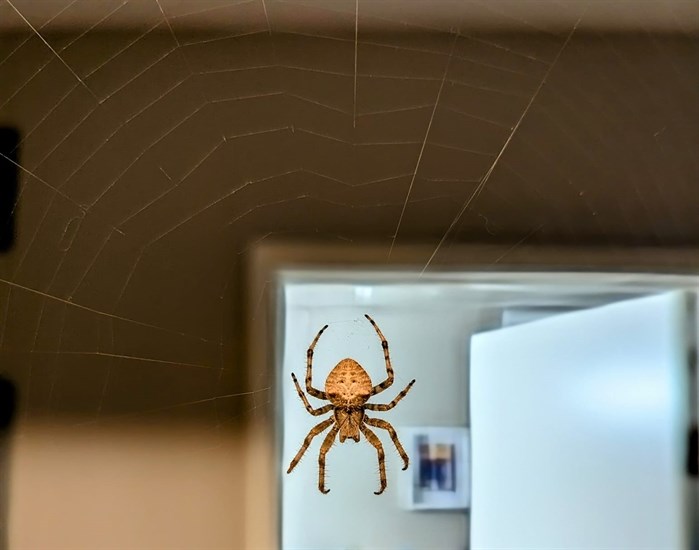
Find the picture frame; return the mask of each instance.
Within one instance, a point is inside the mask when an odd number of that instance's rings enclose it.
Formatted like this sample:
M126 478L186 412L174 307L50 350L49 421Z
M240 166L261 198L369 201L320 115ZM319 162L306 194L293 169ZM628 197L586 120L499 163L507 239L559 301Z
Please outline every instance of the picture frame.
M470 507L471 472L470 457L470 429L463 427L405 427L400 430L411 458L410 476L405 476L401 491L401 508L416 511L439 510L464 510Z

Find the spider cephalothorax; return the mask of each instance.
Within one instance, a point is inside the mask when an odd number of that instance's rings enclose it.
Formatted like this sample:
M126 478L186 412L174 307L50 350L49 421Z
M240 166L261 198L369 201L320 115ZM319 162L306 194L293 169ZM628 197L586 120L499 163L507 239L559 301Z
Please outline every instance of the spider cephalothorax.
M325 325L317 334L307 352L306 390L311 396L331 402L317 409L313 409L292 372L292 377L298 393L309 413L317 416L333 411L333 416L314 426L305 439L301 448L290 464L287 474L292 471L308 448L313 438L332 426L321 446L319 457L319 490L326 494L330 491L324 487L325 469L325 457L338 433L340 442L350 439L358 443L361 432L377 450L380 476L380 489L375 494L380 494L386 489L385 457L382 444L376 435L368 426L386 429L404 463L403 471L408 468L409 460L391 424L381 419L366 417L365 410L386 411L392 409L408 392L415 382L413 379L390 404L372 404L367 402L370 397L383 391L393 384L394 374L390 359L387 341L374 321L369 315L365 315L372 325L381 340L387 373L387 379L374 387L369 376L359 363L350 358L342 359L329 374L325 383L325 392L312 387L312 361L314 349L321 335L329 326Z

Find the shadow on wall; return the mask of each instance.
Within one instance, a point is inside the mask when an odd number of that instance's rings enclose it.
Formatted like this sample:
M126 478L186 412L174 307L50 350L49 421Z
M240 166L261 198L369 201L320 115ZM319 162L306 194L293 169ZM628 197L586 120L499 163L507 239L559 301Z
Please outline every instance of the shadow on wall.
M7 550L8 546L8 537L7 528L8 522L9 482L10 474L9 476L10 447L9 442L11 429L16 407L16 392L15 385L8 379L0 374L0 550Z
M9 250L14 243L15 229L15 211L18 189L18 164L19 133L15 128L7 127L0 127L0 252Z
M13 127L0 127L0 252L6 252L13 246L15 234L15 215L18 187L18 170L17 165L19 142L19 132ZM0 550L8 550L8 536L7 527L8 523L10 443L9 438L16 407L16 389L14 383L0 373Z

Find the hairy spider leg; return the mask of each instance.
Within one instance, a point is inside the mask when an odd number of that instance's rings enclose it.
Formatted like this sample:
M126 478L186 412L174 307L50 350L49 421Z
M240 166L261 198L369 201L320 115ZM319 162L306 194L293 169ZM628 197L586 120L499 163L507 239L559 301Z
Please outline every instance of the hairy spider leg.
M404 465L402 470L406 470L409 465L409 458L398 438L396 431L390 423L381 419L366 417L365 415L364 420L368 425L387 430L395 446L398 453L403 460Z
M368 314L364 314L372 325L381 341L385 362L387 374L387 379L372 388L371 395L375 395L390 387L394 381L394 371L391 364L388 343L386 339L376 323Z
M306 396L303 392L296 378L294 372L291 375L299 396L300 396L306 409L310 414L314 416L318 416L327 413L333 409L333 404L328 404L323 406L317 409L313 409L308 400Z
M387 411L395 407L407 394L415 382L414 378L406 387L406 388L399 393L393 401L388 404L378 404L368 403L364 405L365 410L380 411Z
M376 448L378 457L380 480L380 488L378 492L374 492L374 494L379 495L385 490L387 484L385 468L385 455L382 444L376 434L369 429L365 424L361 424L360 429L370 443Z
M305 383L307 392L312 396L320 399L327 400L326 393L322 391L312 387L312 362L314 349L323 332L328 328L327 323L318 333L312 342L311 346L307 349L307 367Z
M326 436L321 446L319 457L319 475L318 486L321 493L326 494L330 492L330 489L325 489L325 465L326 455L330 449L340 429L337 423Z
M319 423L310 430L298 452L291 462L286 474L290 473L296 466L308 448L314 437L322 432L335 422L334 416Z

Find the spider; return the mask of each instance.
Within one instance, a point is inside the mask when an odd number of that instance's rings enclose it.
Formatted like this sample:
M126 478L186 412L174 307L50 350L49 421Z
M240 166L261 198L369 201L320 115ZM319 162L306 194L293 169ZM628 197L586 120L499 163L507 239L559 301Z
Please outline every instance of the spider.
M359 363L350 358L345 358L338 363L329 374L325 383L325 392L312 387L312 361L315 346L328 325L324 326L318 333L307 351L306 390L311 396L331 402L317 409L312 407L302 390L294 373L291 375L297 391L307 411L315 417L333 411L333 416L319 423L310 430L297 454L290 463L287 474L294 469L312 442L313 438L332 426L321 446L319 456L319 477L318 486L321 493L326 494L331 490L325 488L325 462L326 456L338 434L341 444L348 438L359 443L360 431L377 450L380 476L380 488L376 495L382 494L387 485L385 469L385 456L381 441L368 426L384 429L388 432L404 464L403 471L408 468L409 458L402 446L392 425L384 420L365 416L365 410L386 411L394 408L399 401L403 399L415 382L413 379L390 404L379 404L367 403L369 398L389 388L394 383L394 373L389 356L388 343L378 326L369 315L365 315L379 336L383 350L387 374L386 380L374 386L368 374Z

